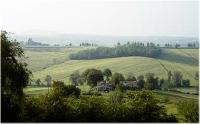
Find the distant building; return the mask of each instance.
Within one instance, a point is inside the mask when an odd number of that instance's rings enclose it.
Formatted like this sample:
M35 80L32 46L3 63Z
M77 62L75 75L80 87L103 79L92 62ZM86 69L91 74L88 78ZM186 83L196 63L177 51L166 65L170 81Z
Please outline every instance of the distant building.
M138 88L138 86L137 81L121 81L120 83L126 88Z
M101 82L97 82L96 90L97 89L99 91L111 91L115 89L115 86L111 83L107 81L99 81Z

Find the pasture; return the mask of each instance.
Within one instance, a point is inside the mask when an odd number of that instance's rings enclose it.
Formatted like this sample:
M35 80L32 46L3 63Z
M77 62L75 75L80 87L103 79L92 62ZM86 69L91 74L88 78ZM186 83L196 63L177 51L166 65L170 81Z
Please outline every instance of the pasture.
M158 58L139 57L137 56L128 57L110 58L105 59L87 60L68 60L68 56L70 53L79 51L81 49L75 48L70 48L72 49L59 52L37 52L27 52L27 55L30 59L28 64L30 65L30 69L33 70L33 79L39 79L44 80L46 75L51 75L54 80L61 80L65 82L69 82L68 81L70 74L77 70L82 72L86 69L91 68L96 68L102 70L106 68L110 68L114 72L124 73L125 77L128 73L132 73L136 76L150 72L154 73L160 78L167 78L167 70L176 71L181 71L184 79L190 79L192 86L195 86L197 82L194 78L195 74L198 70L198 49L164 49L162 55ZM52 63L55 58L62 62L58 63Z

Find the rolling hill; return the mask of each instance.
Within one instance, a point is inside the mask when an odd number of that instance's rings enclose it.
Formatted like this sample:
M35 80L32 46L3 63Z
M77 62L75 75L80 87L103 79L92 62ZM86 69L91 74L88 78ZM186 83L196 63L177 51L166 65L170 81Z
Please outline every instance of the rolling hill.
M166 78L167 76L167 70L176 71L181 71L183 74L184 79L190 79L192 84L192 85L196 85L197 81L194 78L195 73L198 71L198 49L164 49L162 54L159 58L137 57L128 57L110 58L106 59L88 60L71 60L67 59L67 54L68 56L70 52L65 51L63 55L63 51L57 54L58 53L45 52L47 53L39 53L38 52L39 56L35 56L36 52L32 53L29 51L27 55L28 57L33 59L27 64L30 64L29 69L35 68L39 68L34 70L33 74L33 78L36 79L40 78L43 81L46 75L51 75L54 81L55 80L62 80L66 82L70 82L68 80L70 74L77 70L81 71L82 72L86 69L91 68L95 68L100 69L102 70L106 68L110 68L113 72L117 72L122 73L125 75L129 74L127 73L132 73L136 76L150 72L154 73L161 78ZM56 56L54 57L58 59L63 61L59 63L54 63L46 67L46 64L50 61L52 61L52 56ZM38 69L43 67L44 66L47 68L42 69ZM37 57L34 60L33 57L33 56ZM77 48L74 48L75 52ZM33 67L36 66L37 64L37 67ZM37 60L37 62L34 61Z

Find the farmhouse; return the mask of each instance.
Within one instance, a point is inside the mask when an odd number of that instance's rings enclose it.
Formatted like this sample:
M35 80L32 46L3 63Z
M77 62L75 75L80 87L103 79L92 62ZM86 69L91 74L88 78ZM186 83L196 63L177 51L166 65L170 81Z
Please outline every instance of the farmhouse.
M138 86L137 81L121 81L120 83L126 88L138 88Z
M110 91L115 89L115 87L112 83L105 81L99 81L101 82L97 82L97 83L96 89L99 91Z

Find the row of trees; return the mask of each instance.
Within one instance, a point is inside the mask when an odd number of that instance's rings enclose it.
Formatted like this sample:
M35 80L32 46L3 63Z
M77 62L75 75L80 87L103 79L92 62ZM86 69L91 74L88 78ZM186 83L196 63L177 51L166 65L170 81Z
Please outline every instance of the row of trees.
M82 83L86 82L92 87L97 85L97 82L105 80L109 81L114 84L116 85L120 84L120 81L137 81L137 86L138 84L139 89L146 89L150 90L157 89L170 89L176 87L190 87L190 80L188 79L183 79L183 76L181 72L179 71L174 71L174 73L173 74L170 70L168 73L168 78L166 79L162 79L164 78L159 79L159 77L156 77L154 73L146 73L145 76L141 75L140 75L137 77L136 77L131 73L129 73L126 77L122 74L117 72L113 74L111 70L107 68L108 69L104 69L103 71L95 69L89 69L85 70L81 75L79 72L80 71L76 71L70 75L70 81L75 85L84 84ZM198 81L198 73L196 73L196 78Z
M158 57L161 53L161 48L157 47L153 46L155 45L143 46L143 44L132 43L132 44L119 45L115 47L112 48L108 47L100 47L93 49L89 49L81 51L77 53L72 54L69 56L71 60L72 59L95 59L108 58L117 57L134 56L139 56L154 57L152 58Z
M168 48L180 48L181 46L182 45L177 43L173 46L172 44L167 43L166 45L165 43L165 47ZM187 44L187 48L198 48L198 41L197 43L193 42L191 42Z

